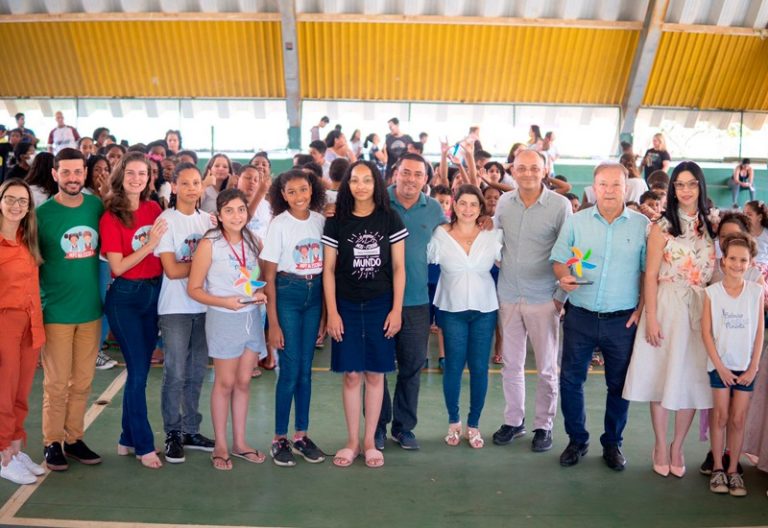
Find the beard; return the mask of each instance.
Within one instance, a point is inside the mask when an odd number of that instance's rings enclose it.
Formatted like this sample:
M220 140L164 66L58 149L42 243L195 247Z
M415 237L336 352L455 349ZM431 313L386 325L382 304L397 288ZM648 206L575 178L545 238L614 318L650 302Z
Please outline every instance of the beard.
M62 187L60 187L60 191L70 196L76 196L82 192L83 186L82 184L78 184L77 190L72 192L69 188L69 184Z

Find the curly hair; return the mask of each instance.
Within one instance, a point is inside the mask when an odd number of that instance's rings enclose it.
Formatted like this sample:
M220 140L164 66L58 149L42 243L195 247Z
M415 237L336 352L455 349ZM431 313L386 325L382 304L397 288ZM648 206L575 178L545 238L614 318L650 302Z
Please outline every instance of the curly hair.
M326 202L325 188L321 181L310 171L298 169L292 169L282 173L276 178L273 181L268 192L268 200L272 208L273 217L277 216L290 208L288 203L283 196L283 192L288 182L298 179L303 179L310 185L311 191L311 199L309 209L316 212L321 212Z

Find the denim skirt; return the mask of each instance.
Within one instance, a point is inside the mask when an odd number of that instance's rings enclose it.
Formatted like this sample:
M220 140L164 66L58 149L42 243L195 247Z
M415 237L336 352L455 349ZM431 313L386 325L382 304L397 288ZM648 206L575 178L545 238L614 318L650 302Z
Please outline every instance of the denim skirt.
M394 338L386 338L383 327L387 316L392 308L392 294L388 293L370 300L359 302L347 300L337 297L337 307L343 323L344 333L340 342L332 340L331 370L335 372L370 372L383 373L395 371L395 345Z

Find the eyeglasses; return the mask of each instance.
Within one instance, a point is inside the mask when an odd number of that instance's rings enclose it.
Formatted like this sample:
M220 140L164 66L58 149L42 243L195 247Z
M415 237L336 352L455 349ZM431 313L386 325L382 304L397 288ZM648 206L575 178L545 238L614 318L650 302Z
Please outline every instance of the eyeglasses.
M684 182L678 181L674 182L674 186L676 190L683 190L687 189L690 190L694 190L699 188L699 184L698 180L691 180L693 181Z
M29 206L30 200L27 198L18 198L8 195L2 197L4 203L9 207L12 207L17 204L22 208L25 208Z

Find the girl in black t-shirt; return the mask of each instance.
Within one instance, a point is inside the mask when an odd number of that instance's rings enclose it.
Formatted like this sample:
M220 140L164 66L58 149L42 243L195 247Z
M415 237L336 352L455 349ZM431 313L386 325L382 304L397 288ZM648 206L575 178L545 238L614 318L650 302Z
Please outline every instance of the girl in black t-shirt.
M389 197L378 170L372 162L358 161L350 166L342 179L338 192L335 217L327 220L323 233L324 253L323 283L327 313L327 332L333 338L331 370L344 373L343 401L348 429L348 443L334 455L333 463L340 467L348 467L360 453L359 426L361 403L360 385L365 381L365 430L363 448L366 465L374 468L384 466L383 456L374 446L374 436L381 409L384 373L394 370L395 348L393 338L400 329L405 280L404 239L409 235L398 213L389 208Z

